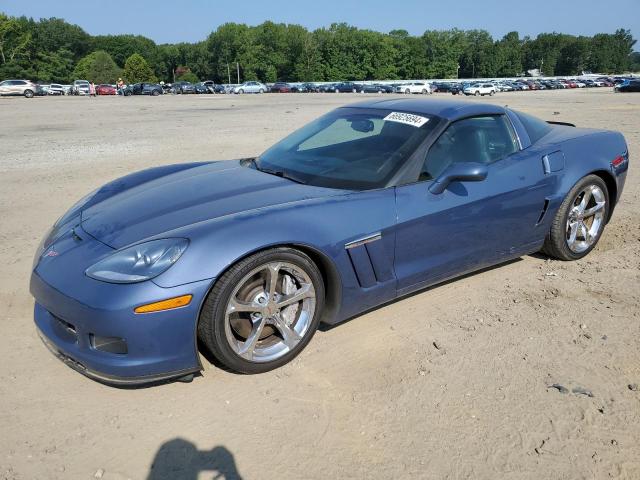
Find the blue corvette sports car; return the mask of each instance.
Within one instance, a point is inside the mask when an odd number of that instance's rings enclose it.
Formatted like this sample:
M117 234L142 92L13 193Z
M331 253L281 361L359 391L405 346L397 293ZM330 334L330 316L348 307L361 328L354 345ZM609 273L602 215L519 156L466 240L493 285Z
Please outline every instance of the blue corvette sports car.
M264 372L289 362L308 344L321 321L331 325L411 292L466 273L538 251L563 260L581 259L595 247L623 190L629 160L626 142L620 133L542 121L527 114L494 105L437 100L392 99L369 101L336 109L291 134L258 157L240 160L172 165L149 169L115 180L83 198L55 223L36 255L30 287L35 300L35 324L45 344L69 366L96 380L119 385L189 378L201 369L197 348L203 348L228 369L244 373Z

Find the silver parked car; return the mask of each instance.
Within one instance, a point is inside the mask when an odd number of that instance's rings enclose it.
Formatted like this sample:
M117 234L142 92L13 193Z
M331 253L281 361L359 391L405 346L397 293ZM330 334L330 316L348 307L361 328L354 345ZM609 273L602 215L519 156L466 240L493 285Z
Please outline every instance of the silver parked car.
M90 85L88 81L86 80L75 80L73 83L71 91L73 95L89 95L90 93Z
M250 93L258 93L262 94L268 91L266 85L256 81L249 81L244 83L233 88L233 93L239 94Z
M34 83L28 80L7 80L0 82L0 96L23 96L27 98L32 98L38 90L38 86Z

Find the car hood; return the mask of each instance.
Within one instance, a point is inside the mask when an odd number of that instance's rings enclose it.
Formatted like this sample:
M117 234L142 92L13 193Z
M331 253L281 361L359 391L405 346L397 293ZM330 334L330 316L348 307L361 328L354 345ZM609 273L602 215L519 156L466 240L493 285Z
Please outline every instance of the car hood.
M327 196L344 194L344 191L299 184L289 180L242 166L239 161L224 161L206 164L162 176L120 192L85 209L82 213L82 228L93 237L114 248L120 248L169 231L199 222L260 208Z

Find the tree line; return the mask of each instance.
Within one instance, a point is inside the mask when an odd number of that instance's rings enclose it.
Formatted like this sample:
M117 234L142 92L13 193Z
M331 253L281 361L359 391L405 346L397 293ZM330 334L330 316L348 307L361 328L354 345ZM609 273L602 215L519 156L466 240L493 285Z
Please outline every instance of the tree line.
M232 23L222 24L203 41L194 43L160 44L140 35L90 35L80 27L56 18L35 20L31 18L8 16L0 12L0 78L26 78L38 81L66 83L79 78L101 83L113 83L121 76L128 84L139 81L212 80L221 83L236 83L238 72L241 81L319 81L397 79L510 77L522 75L529 69L540 69L544 75L575 75L585 70L601 73L620 73L640 70L640 53L632 51L635 43L629 30L620 29L613 33L601 33L590 37L553 33L542 33L533 38L512 31L496 41L486 30L426 30L422 36L411 36L405 29L383 33L339 23L311 31L300 25L280 24L268 21L256 26Z

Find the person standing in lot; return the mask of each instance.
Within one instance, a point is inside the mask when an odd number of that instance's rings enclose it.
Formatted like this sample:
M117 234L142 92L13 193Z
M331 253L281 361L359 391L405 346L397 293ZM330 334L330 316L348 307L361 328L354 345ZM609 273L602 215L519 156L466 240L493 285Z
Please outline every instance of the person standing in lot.
M119 78L117 84L117 90L118 94L123 94L124 84L122 78Z
M94 82L91 82L90 85L89 92L90 96L96 96L96 90Z

